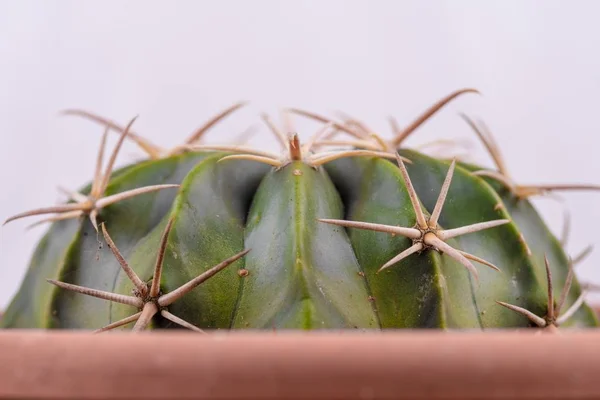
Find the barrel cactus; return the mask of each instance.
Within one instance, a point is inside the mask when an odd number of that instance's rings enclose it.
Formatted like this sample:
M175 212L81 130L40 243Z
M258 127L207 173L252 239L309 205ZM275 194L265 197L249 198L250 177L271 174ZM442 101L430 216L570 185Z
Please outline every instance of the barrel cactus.
M267 116L263 116L283 149L280 155L238 144L208 145L201 142L204 131L245 104L239 102L211 120L182 145L165 151L132 131L133 119L126 127L81 110L70 110L66 113L88 118L105 125L93 181L76 192L65 191L71 199L65 204L21 213L7 220L50 214L38 223L52 223L37 247L22 285L1 320L5 328L112 329L146 329L187 328L202 332L215 329L365 329L415 328L470 329L593 327L599 323L584 299L586 288L575 278L573 261L528 199L558 189L599 189L592 185L521 186L512 182L494 139L479 125L464 117L489 149L498 169L489 169L460 160L443 158L405 147L403 141L432 115L456 97L475 90L465 88L442 99L403 130L393 123L394 137L385 141L359 121L348 117L338 122L300 109L286 111L322 121L325 127L302 145L297 134L282 133ZM148 153L148 159L112 171L120 148L126 138L135 141ZM118 143L103 168L104 147L110 129L120 134Z

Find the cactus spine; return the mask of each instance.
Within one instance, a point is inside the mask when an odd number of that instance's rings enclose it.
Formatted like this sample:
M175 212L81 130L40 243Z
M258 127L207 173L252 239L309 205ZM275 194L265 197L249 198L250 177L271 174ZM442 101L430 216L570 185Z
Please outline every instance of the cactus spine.
M33 210L10 217L6 222L39 214L47 216L35 224L51 222L50 229L38 245L20 289L2 319L3 327L111 330L109 329L186 328L198 331L217 329L362 329L417 328L467 329L586 327L598 326L596 316L583 300L587 289L577 281L572 262L527 198L557 190L600 189L593 185L525 186L514 184L492 136L473 121L464 117L487 147L498 169L489 170L460 160L438 158L404 147L403 142L425 121L458 96L477 91L468 88L446 96L402 130L392 121L394 137L388 141L373 133L364 123L347 116L340 122L299 109L286 110L326 124L302 145L297 134L282 132L266 115L262 115L283 150L278 154L239 144L207 145L199 141L209 128L246 104L237 103L215 116L180 145L166 151L132 131L133 119L125 126L81 110L69 110L64 113L88 118L105 126L92 183L76 192L66 191L71 199L67 204ZM147 160L112 171L120 148L125 139L133 140L149 155ZM109 129L121 134L105 168L101 167Z

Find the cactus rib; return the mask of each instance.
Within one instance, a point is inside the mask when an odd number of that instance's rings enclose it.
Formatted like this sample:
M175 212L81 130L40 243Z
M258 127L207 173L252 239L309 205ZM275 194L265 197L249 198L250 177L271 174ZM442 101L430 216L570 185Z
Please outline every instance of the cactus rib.
M248 253L249 249L243 251L225 260L189 281L175 290L165 294L160 294L160 284L167 241L173 222L172 217L168 222L161 239L151 284L145 284L122 257L103 224L102 231L110 247L122 268L136 288L134 296L122 295L71 284L50 279L46 281L64 289L110 301L133 306L142 310L137 313L103 327L97 331L100 332L116 328L131 322L137 321L132 331L143 330L148 326L152 317L159 312L166 318L186 328L199 331L200 329L163 309L170 305L210 278Z
M251 273L245 278L232 328L254 328L267 329L273 327L303 329L375 329L379 328L378 319L364 277L358 274L361 270L345 231L318 222L319 217L333 216L339 219L343 214L342 202L332 182L323 168L314 169L298 160L277 171L272 170L264 177L255 193L248 215L245 230L245 246L254 250L245 258L245 268Z
M518 313L526 317L532 322L539 327L549 329L556 328L572 317L575 313L582 305L587 294L587 288L584 288L582 292L575 302L561 316L560 312L565 302L573 281L573 263L569 263L569 271L558 302L555 307L554 301L552 275L549 262L547 257L544 258L547 277L547 288L548 292L547 299L547 311L545 317L540 317L525 308L499 301L495 301L500 305Z
M484 222L448 230L442 230L438 225L438 219L445 201L454 171L455 164L454 160L449 169L435 206L428 221L422 210L419 198L413 186L405 166L400 156L398 154L397 162L404 179L416 217L416 224L414 228L401 228L387 225L358 223L354 221L319 219L319 221L331 224L362 229L366 229L383 232L390 232L404 236L413 240L413 245L396 256L383 265L378 271L378 273L396 264L413 253L422 251L427 248L434 248L442 253L446 253L464 266L478 279L478 272L469 260L478 261L482 259L475 256L458 250L445 243L445 240L462 235L495 227L511 222L505 219ZM497 270L499 268L484 260L483 264Z

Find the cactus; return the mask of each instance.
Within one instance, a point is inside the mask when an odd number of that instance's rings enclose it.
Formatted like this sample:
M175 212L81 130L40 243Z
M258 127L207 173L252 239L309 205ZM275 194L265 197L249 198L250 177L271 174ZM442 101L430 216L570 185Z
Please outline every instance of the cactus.
M246 103L237 103L210 120L181 145L166 151L132 131L133 120L125 126L81 110L69 110L64 113L88 118L105 126L92 182L77 192L65 191L71 199L66 204L29 211L10 217L8 221L36 215L52 215L34 224L52 223L38 246L19 290L2 319L3 328L113 329L186 328L199 332L216 329L362 329L417 328L466 329L594 327L599 323L584 299L587 290L575 277L574 264L528 199L557 190L600 189L592 185L523 186L514 184L492 136L467 117L463 116L489 150L498 170L486 169L461 160L438 158L404 146L405 139L430 117L460 95L477 91L465 88L442 99L402 130L392 119L393 138L386 141L357 119L347 116L340 122L299 109L286 110L326 124L303 145L296 134L284 135L266 115L262 116L283 149L280 155L239 144L207 145L199 141L207 130ZM134 140L148 155L148 159L112 171L120 148L125 139ZM120 135L106 168L102 168L106 138L111 129Z

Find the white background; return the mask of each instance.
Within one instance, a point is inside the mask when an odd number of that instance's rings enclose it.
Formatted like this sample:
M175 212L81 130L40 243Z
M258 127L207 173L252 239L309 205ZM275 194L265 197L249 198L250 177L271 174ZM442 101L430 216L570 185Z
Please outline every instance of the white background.
M330 115L341 109L362 118L384 135L390 135L385 118L391 114L404 124L437 99L460 87L476 87L484 96L465 95L426 124L406 144L413 145L435 138L475 138L456 113L463 111L485 120L497 137L515 179L522 183L562 182L600 182L598 152L600 68L600 1L568 1L303 1L125 1L0 1L0 219L28 209L51 205L61 199L55 187L58 183L75 189L90 179L102 128L82 120L57 116L61 109L78 106L123 122L139 113L136 130L162 146L175 146L211 115L239 99L252 100L252 105L210 132L208 142L224 142L257 120L258 111L276 114L281 106L298 106ZM24 231L34 218L0 227L0 308L4 308L17 289L35 245L47 228ZM591 242L599 245L600 193L574 193L563 195L574 219L570 250L574 254ZM561 231L562 207L548 199L535 200L555 231ZM595 253L577 269L582 279L600 282L600 252ZM128 144L117 161L120 166L142 155L135 146ZM306 138L317 126L297 119L297 129ZM476 161L490 163L478 142L473 140ZM274 147L264 128L254 144Z

